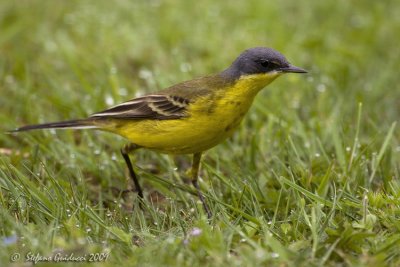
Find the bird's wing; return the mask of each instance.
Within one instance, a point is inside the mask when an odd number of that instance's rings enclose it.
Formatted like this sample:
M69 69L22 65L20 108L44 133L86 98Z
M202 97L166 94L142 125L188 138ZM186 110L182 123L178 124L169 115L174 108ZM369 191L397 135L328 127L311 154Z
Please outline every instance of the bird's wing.
M149 95L133 99L92 115L91 118L101 118L124 119L133 119L137 120L144 119L157 119L161 120L168 119L178 119L186 116L186 112L189 100L182 97L170 95Z

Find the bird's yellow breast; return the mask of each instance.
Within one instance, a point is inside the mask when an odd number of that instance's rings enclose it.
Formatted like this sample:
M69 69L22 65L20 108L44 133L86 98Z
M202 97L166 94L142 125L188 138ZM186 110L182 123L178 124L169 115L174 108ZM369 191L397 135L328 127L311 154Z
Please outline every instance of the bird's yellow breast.
M180 119L162 120L132 120L131 123L122 123L110 130L125 137L134 143L142 147L169 154L190 154L204 151L216 145L231 135L238 126L249 109L252 103L254 98L259 91L280 75L277 73L271 73L267 74L261 74L244 76L239 79L232 85L221 88L210 88L210 93L199 97L189 104L186 117Z

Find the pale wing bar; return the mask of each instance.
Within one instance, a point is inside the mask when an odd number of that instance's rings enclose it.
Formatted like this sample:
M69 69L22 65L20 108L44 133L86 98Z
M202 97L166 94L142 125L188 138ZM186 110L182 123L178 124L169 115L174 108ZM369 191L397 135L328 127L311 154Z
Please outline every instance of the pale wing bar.
M96 113L91 116L91 118L102 118L125 119L175 119L184 117L186 114L187 105L189 104L189 100L178 96L160 95L147 95L149 96L140 97L123 103L101 112Z

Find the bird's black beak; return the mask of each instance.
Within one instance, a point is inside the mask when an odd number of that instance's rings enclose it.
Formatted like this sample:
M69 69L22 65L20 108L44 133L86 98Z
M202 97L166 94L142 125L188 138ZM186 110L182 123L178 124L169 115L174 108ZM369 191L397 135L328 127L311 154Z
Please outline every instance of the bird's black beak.
M289 66L281 68L280 69L281 72L288 73L307 73L307 71L301 68L291 65L289 65Z

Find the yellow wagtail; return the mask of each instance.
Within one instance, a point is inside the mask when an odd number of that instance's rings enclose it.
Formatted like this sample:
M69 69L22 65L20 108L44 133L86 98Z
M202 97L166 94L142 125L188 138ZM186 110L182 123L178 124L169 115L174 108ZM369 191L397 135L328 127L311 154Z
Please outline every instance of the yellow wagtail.
M60 128L70 128L79 129L94 128L118 134L128 139L131 143L124 146L121 152L140 198L143 198L143 193L131 163L128 153L139 148L144 148L168 154L193 154L193 160L191 172L192 182L209 218L211 213L200 190L198 183L198 174L202 152L213 147L231 135L238 126L250 107L256 94L263 88L284 73L307 73L304 69L291 65L282 54L270 48L256 47L244 51L239 56L226 70L216 74L195 79L177 84L158 92L139 97L94 114L85 119L70 120L66 121L24 126L13 131L17 132L37 129Z

